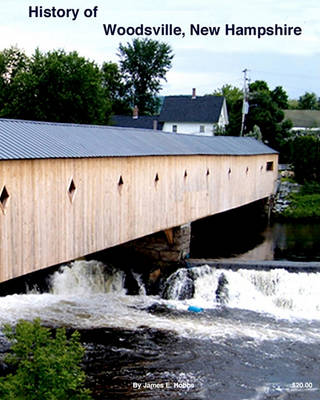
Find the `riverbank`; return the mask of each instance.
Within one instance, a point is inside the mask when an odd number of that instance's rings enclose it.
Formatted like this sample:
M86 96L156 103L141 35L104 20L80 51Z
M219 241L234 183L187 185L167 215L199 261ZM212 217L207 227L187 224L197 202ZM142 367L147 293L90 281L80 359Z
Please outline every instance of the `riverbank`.
M289 206L283 213L283 217L286 218L298 220L304 219L305 220L311 220L320 219L320 194L318 193L311 194L305 193L303 189L299 193L293 194L290 197L291 202Z
M309 220L320 219L320 185L315 182L307 183L303 185L296 183L290 170L284 171L280 171L272 212L274 219L279 220L287 219L288 220Z

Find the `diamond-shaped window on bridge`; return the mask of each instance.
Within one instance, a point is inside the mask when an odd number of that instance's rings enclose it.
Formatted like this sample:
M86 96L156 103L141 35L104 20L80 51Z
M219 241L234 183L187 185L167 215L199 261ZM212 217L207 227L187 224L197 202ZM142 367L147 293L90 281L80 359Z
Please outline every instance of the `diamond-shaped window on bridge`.
M71 204L74 200L74 199L76 191L76 187L73 179L71 179L71 180L68 187L68 194Z
M0 208L2 209L3 213L5 212L5 208L6 208L9 197L10 197L8 192L6 186L3 186L3 187L0 194Z

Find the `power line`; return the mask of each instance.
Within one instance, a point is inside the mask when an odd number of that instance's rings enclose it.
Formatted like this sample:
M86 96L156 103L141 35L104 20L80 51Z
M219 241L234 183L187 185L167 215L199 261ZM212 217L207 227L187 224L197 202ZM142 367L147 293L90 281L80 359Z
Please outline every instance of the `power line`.
M246 68L242 71L244 75L243 92L243 101L242 114L242 118L240 136L244 135L243 134L245 119L246 114L248 114L249 107L248 96L249 91L248 86L249 79L247 75L248 69Z

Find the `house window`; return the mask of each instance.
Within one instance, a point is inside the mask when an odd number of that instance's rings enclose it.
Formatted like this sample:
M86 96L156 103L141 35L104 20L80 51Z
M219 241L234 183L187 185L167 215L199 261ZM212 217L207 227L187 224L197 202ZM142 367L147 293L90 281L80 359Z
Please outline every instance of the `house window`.
M200 133L204 133L205 131L205 126L204 125L200 125Z
M172 131L173 133L177 133L177 125L172 125Z

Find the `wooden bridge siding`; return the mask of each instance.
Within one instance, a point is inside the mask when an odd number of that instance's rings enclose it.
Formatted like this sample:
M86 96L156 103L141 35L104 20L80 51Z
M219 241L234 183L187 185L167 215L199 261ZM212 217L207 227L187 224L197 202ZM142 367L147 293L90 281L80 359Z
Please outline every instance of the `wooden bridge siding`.
M0 281L4 281L45 267L63 262L155 232L246 204L270 195L273 191L277 167L277 155L257 156L199 156L65 159L25 160L0 161L0 191L4 184L10 196L5 208L5 215L0 209ZM76 194L71 204L67 191L71 178L75 181ZM274 171L266 171L266 161L274 161ZM123 185L117 185L121 175L123 180ZM155 183L155 177L158 172L159 182Z

